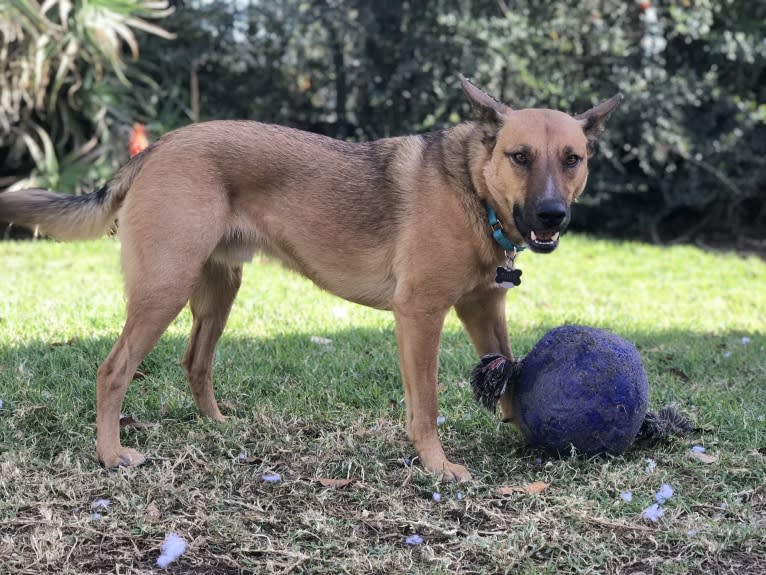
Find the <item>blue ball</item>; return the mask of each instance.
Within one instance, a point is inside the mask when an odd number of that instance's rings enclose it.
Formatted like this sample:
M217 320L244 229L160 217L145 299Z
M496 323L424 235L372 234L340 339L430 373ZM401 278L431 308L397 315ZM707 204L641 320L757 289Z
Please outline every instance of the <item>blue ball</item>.
M648 405L648 380L636 348L632 343L606 330L574 325L566 325L549 331L522 361L519 375L513 394L513 404L516 421L529 445L564 455L570 454L573 448L580 454L592 455L601 453L620 454L632 444L644 420Z

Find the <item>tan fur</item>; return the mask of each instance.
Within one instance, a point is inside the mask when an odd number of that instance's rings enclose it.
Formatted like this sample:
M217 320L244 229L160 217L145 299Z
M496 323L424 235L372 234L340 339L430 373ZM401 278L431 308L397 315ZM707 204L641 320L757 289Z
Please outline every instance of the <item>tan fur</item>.
M29 227L37 227L45 233L58 239L71 241L97 238L112 230L116 214L136 174L141 170L146 154L141 154L135 157L118 171L107 186L95 193L84 196L67 196L40 189L27 189L20 192L6 192L0 196L0 222L8 222Z
M537 220L550 215L546 202L568 207L586 184L589 139L618 101L576 118L550 110L509 110L461 78L464 90L479 113L479 120L429 135L394 138L363 144L346 143L292 129L258 123L223 121L193 125L170 133L120 171L103 192L75 199L37 190L0 194L0 220L40 226L46 233L63 239L90 237L106 230L118 212L128 316L121 336L97 373L97 454L106 466L141 464L144 455L119 444L119 414L126 389L138 365L188 301L195 319L183 362L197 406L203 414L222 421L212 388L212 357L241 281L242 266L259 250L267 252L327 290L352 301L394 312L406 401L408 433L424 466L451 481L470 478L467 468L447 460L436 431L438 344L445 315L454 306L479 354L495 352L511 355L505 318L505 290L494 283L495 268L504 262L504 251L490 237L483 201L494 206L510 239L518 244L530 242L528 228L544 238L554 233ZM533 159L528 166L517 165L508 156L523 147ZM562 167L569 153L583 158L576 170ZM506 419L511 416L507 397L502 403ZM541 243L537 251L554 249Z

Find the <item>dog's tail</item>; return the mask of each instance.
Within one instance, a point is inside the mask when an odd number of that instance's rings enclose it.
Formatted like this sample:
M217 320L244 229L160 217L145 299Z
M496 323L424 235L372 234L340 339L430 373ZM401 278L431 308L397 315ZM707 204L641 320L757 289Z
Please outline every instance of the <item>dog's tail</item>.
M97 238L113 229L116 215L135 177L140 171L150 149L147 149L124 165L106 185L94 192L82 195L68 195L40 189L30 189L0 193L0 221L31 228L37 228L41 232L60 240L77 240Z

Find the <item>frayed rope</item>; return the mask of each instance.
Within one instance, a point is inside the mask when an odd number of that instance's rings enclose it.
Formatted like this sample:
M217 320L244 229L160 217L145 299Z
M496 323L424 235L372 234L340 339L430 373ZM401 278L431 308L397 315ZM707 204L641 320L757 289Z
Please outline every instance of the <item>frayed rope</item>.
M639 430L636 441L647 442L656 442L672 436L682 435L693 431L693 426L689 416L672 405L667 405L657 412L647 412L644 420Z
M473 369L471 375L471 386L475 400L482 404L485 408L494 413L498 402L509 384L514 385L520 374L521 366L521 361L508 358L500 354L493 353L482 356L479 362Z

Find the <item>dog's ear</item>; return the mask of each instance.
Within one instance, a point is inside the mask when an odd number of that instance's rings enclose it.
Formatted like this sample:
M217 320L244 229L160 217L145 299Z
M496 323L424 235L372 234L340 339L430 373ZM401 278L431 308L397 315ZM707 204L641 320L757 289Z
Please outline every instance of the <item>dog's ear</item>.
M605 127L605 123L607 119L623 98L623 94L619 93L609 99L604 101L587 111L575 117L581 124L588 142L588 152L592 153L594 143L603 132Z
M483 133L483 142L490 150L494 145L497 133L503 121L503 117L512 110L511 108L494 99L468 80L461 74L459 77L463 91L477 113L479 122Z

